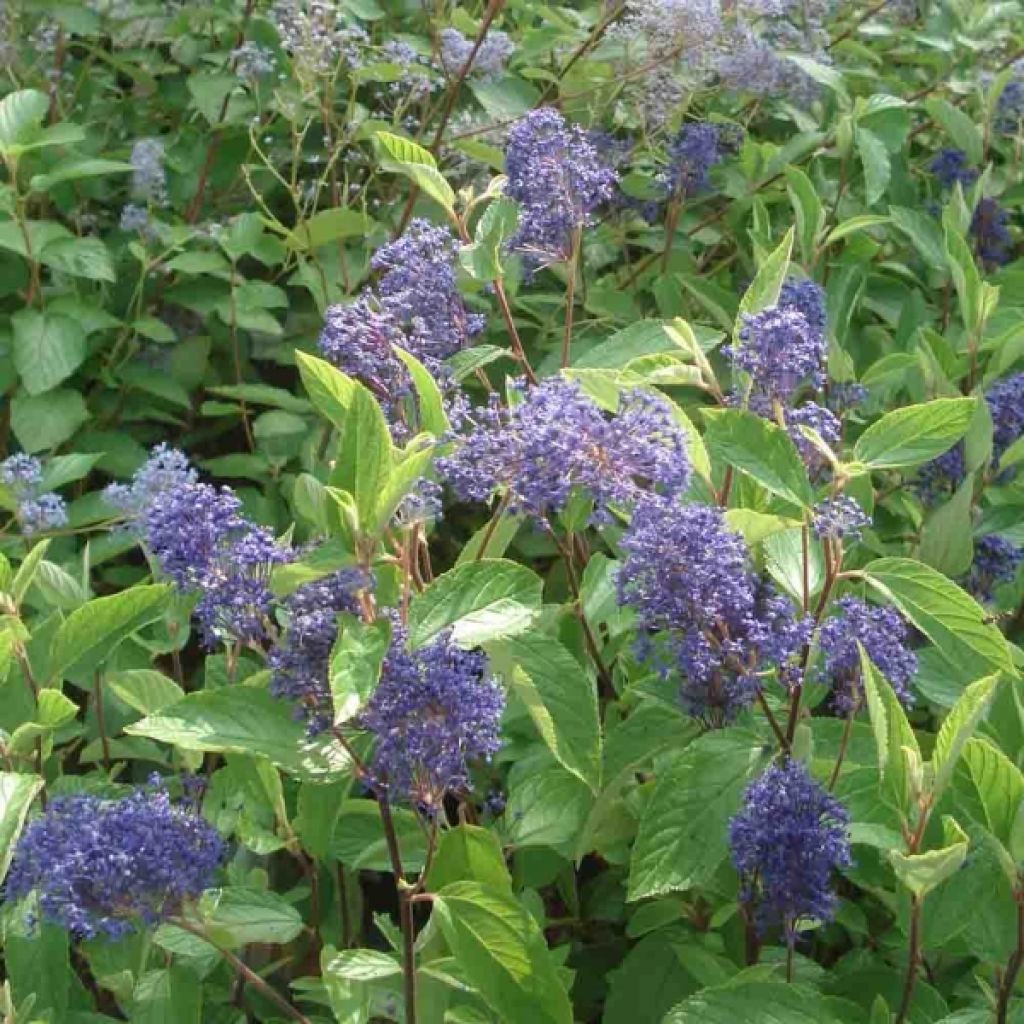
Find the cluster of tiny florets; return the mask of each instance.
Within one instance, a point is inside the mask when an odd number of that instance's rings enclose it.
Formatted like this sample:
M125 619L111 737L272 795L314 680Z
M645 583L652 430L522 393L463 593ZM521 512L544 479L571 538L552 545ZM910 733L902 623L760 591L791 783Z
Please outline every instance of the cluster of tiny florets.
M487 34L478 49L466 74L486 78L499 78L504 72L506 63L514 51L514 43L506 33L496 29ZM439 34L441 64L451 77L460 74L471 56L474 43L455 28L448 27Z
M270 11L270 18L276 28L284 49L290 53L300 75L329 75L339 67L358 68L363 62L369 37L360 26L347 24L337 3L332 0L275 0Z
M274 52L268 48L249 40L233 50L231 54L236 74L245 81L253 82L275 72L277 64Z
M757 313L744 315L738 345L730 349L733 365L749 374L757 391L773 399L784 403L789 401L801 385L809 381L818 388L824 381L825 340L821 332L814 330L804 314L795 308L775 306Z
M216 830L199 816L172 802L166 791L137 791L119 801L84 795L53 799L43 814L27 826L18 843L14 861L4 889L8 901L37 891L42 917L86 938L101 934L117 939L141 927L150 927L181 911L184 902L198 897L212 882L226 850Z
M650 393L638 390L624 394L617 415L606 415L576 382L553 377L525 390L510 411L502 408L495 398L490 405L475 412L475 422L454 454L438 460L439 471L462 500L485 501L504 489L511 510L547 523L566 507L574 491L580 489L593 500L592 522L608 522L612 507L632 505L642 494L654 491L671 496L685 491L691 476L685 434L673 418L666 401Z
M42 465L38 459L23 453L17 453L0 462L0 483L9 490L14 506L14 516L23 534L28 537L41 532L59 529L67 525L68 515L65 501L58 493L43 490L44 478Z
M1014 579L1018 568L1024 559L1024 550L1012 542L997 535L987 535L975 540L973 561L965 582L966 588L980 601L991 601L996 587Z
M683 126L668 146L668 163L663 176L669 194L692 198L710 187L710 171L723 160L728 153L735 149L739 136L737 126L705 122L692 122Z
M373 787L399 799L407 799L415 807L431 816L439 810L445 793L470 789L469 763L489 759L500 749L500 723L505 703L504 691L489 673L487 659L481 652L459 649L446 633L414 651L407 650L407 632L396 623L393 630L392 643L382 665L380 681L361 718L361 725L375 736L376 745L368 779Z
M131 518L139 516L165 492L192 486L198 482L198 474L184 453L163 442L152 448L148 459L135 473L130 484L111 484L104 489L103 498L110 505Z
M132 149L130 160L132 167L132 194L135 199L158 205L164 205L168 201L166 172L164 164L165 154L163 141L153 138L144 138L135 142Z
M783 685L792 685L801 679L797 657L809 641L812 623L798 614L789 599L771 592L751 570L746 546L740 536L727 527L722 509L698 505L683 506L658 498L649 498L636 507L630 526L621 542L626 554L617 581L620 603L636 609L639 621L638 655L664 674L681 677L680 694L685 711L712 727L727 723L755 700L761 681L758 674L775 668Z
M755 916L760 932L781 926L787 943L793 943L801 923L831 921L838 901L832 884L834 871L851 865L848 811L812 777L802 763L792 760L770 767L746 789L742 809L730 820L729 837L733 861L742 881L742 899L756 908Z
M837 602L833 614L822 625L819 636L823 681L831 688L833 705L840 714L854 714L863 702L863 683L858 643L862 645L870 660L891 685L899 700L908 708L914 704L911 682L918 668L917 656L908 646L908 631L906 623L897 611L888 607L871 606L858 597L844 597Z
M271 670L270 691L276 696L295 702L297 711L306 721L311 734L329 729L334 718L329 680L330 655L338 634L338 618L341 613L358 614L358 591L367 585L366 575L358 569L345 569L325 578L305 584L281 603L286 622L285 633L268 654L268 664Z
M537 266L567 259L571 253L574 233L587 224L598 207L612 198L617 177L613 169L603 163L584 130L577 125L568 126L560 113L551 107L531 111L511 128L506 152L507 194L520 205L519 228L510 243L512 249L521 253L531 265Z
M949 189L958 183L965 187L970 185L978 178L978 172L969 166L967 156L964 151L954 148L944 148L937 154L929 165L929 169L943 188Z
M993 270L1011 261L1013 254L1014 243L1009 229L1010 217L1009 212L1001 206L995 198L983 197L978 202L971 221L970 232L974 240L977 255L986 268Z
M822 501L814 508L813 519L814 530L819 537L835 540L854 540L860 537L864 528L871 522L870 518L864 511L856 500L846 495L840 495Z

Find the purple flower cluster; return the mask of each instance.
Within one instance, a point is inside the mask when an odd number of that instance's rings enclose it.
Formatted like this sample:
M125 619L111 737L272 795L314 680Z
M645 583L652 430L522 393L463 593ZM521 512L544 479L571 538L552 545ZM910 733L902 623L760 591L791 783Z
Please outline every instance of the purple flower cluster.
M690 198L710 188L710 171L735 149L739 138L737 126L704 122L693 122L684 125L668 147L669 164L664 174L664 181L670 194Z
M995 588L1001 584L1013 580L1020 565L1024 558L1024 550L1015 544L997 535L988 535L975 540L973 562L966 580L966 588L978 599L984 601L992 600Z
M500 748L500 725L505 703L504 691L489 674L486 657L480 652L461 650L446 633L414 651L407 650L405 629L395 625L390 649L383 662L380 681L360 721L376 737L376 749L370 769L370 784L398 798L406 798L425 814L437 814L446 793L470 788L469 761L491 758Z
M376 252L371 266L381 273L376 289L367 287L351 304L329 306L318 345L327 360L361 381L376 395L394 427L400 430L402 401L413 393L410 375L394 349L401 348L417 357L436 376L443 376L442 361L467 345L485 327L485 317L468 312L459 293L455 275L455 240L449 231L421 219L412 220L405 234Z
M612 198L617 177L613 169L603 163L585 131L578 125L568 126L560 113L546 107L531 111L511 128L506 155L507 193L520 207L519 229L510 242L510 248L521 253L532 267L567 259L571 253L574 232L588 224L597 207Z
M485 502L498 490L506 489L510 510L546 522L565 509L575 489L585 491L595 502L591 522L608 523L613 505L630 505L650 490L673 496L687 489L691 476L684 432L675 421L667 402L648 392L637 390L623 394L618 414L608 417L584 392L577 382L552 377L524 391L519 402L507 412L493 395L491 404L476 412L476 423L454 454L438 460L438 470L462 500Z
M515 49L513 42L505 32L493 29L486 36L476 54L468 74L485 78L498 78L504 73L506 63ZM439 36L441 63L447 73L452 76L458 75L469 60L474 43L455 28L449 27L442 30Z
M911 708L915 700L910 685L918 666L917 655L908 648L908 631L906 623L897 611L888 607L871 606L858 597L843 597L835 604L836 613L825 621L819 633L819 645L823 657L821 669L822 680L831 688L833 705L839 713L845 715L855 713L863 702L863 684L858 643L863 646L871 661L888 681L902 704Z
M136 791L121 800L107 800L88 794L52 800L43 815L29 823L21 837L5 888L5 898L13 901L37 890L43 917L63 926L76 935L85 938L103 934L117 939L139 928L152 926L179 912L185 900L195 899L211 884L226 849L215 829L202 818L173 803L166 791Z
M271 568L289 557L267 528L256 526L241 514L242 501L227 487L219 489L196 481L196 474L181 453L161 445L154 449L150 458L135 474L130 485L116 485L105 492L106 501L132 516L131 527L160 564L160 568L180 590L201 595L195 610L209 648L226 639L252 644L264 637L272 596L268 586Z
M819 436L830 448L834 448L841 440L841 422L830 410L814 402L810 401L796 408L785 410L784 417L787 431L794 443L812 479L818 479L822 477L829 466L827 457L814 442L810 440L800 427L805 427L816 432Z
M747 788L742 809L730 820L729 835L733 862L743 882L742 899L755 906L759 931L781 926L788 945L794 943L801 922L830 921L834 915L837 902L831 879L836 870L852 865L848 827L849 815L844 806L811 777L803 763L790 760L781 765L773 765Z
M750 569L747 549L741 537L727 527L722 509L697 505L681 506L663 499L649 498L637 506L630 526L621 543L626 555L617 580L619 602L637 610L639 621L638 655L667 675L677 671L682 678L680 697L686 711L709 726L722 726L753 702L761 685L760 674L774 668L784 686L794 685L801 677L798 657L810 639L812 622L798 614L789 599L771 592Z
M974 212L970 227L978 257L987 269L993 270L1011 261L1013 257L1013 240L1009 230L1009 212L1001 207L996 199L991 197L984 197L979 200Z
M835 540L854 540L860 537L864 528L872 521L855 499L845 495L839 495L822 501L815 507L813 517L814 530L819 537Z
M27 537L42 532L59 529L68 524L67 508L63 498L58 493L43 491L44 476L42 466L38 459L23 453L16 453L0 462L0 484L9 490L15 506L14 515L23 534Z
M996 113L996 123L1000 130L1007 134L1014 134L1018 129L1024 116L1024 60L1018 60L1013 64L1014 75L1001 92L997 102Z
M972 184L978 178L978 172L969 166L966 153L960 149L952 148L943 148L935 157L929 165L929 169L943 188L951 190L957 182L966 187Z
M134 198L157 205L164 205L168 202L166 175L164 164L165 154L163 141L152 138L145 138L135 142L132 149L130 160L133 169L132 192Z
M367 584L365 573L356 569L345 569L325 578L303 585L282 603L288 621L286 631L267 656L271 673L270 692L276 696L297 702L297 713L306 719L310 733L315 734L330 728L333 720L332 700L328 676L331 652L338 635L338 617L342 613L358 614L359 608L357 592Z

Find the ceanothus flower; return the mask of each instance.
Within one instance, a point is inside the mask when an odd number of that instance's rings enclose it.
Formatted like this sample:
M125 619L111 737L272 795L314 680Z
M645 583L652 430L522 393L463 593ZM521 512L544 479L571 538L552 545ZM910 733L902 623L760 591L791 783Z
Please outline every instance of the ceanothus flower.
M822 501L813 509L813 526L816 534L821 538L854 540L861 536L863 528L870 524L871 520L855 499L846 495L839 495Z
M374 735L377 743L368 776L372 787L399 799L406 799L425 814L434 815L441 807L445 793L470 789L469 762L489 759L500 750L500 724L505 704L505 693L489 673L486 655L457 647L446 632L413 652L407 649L407 632L395 622L390 649L384 659L379 682L361 718L361 725Z
M130 160L133 169L132 184L132 193L135 198L158 205L164 205L168 202L166 175L164 164L165 154L163 141L153 138L144 138L135 142L132 149Z
M358 591L367 585L366 574L357 569L346 569L300 587L282 603L287 625L285 631L267 656L271 671L270 692L276 696L296 702L296 713L305 719L310 733L317 734L331 727L333 710L329 681L330 655L338 634L338 618L341 613L359 614Z
M110 484L103 490L103 498L106 503L130 517L138 517L165 492L185 487L190 487L198 482L198 474L184 453L171 447L164 441L152 448L148 459L135 473L130 484Z
M914 697L910 685L918 666L917 656L908 646L908 631L906 623L894 608L869 605L860 598L848 596L836 601L835 614L826 619L820 630L819 645L822 655L821 678L832 689L832 703L840 714L854 714L863 703L863 685L858 641L881 674L887 679L901 703L908 708L913 707Z
M199 816L172 802L166 790L137 791L115 801L86 794L53 799L42 815L27 825L18 843L14 861L5 886L5 899L17 900L36 890L43 918L63 926L78 937L90 938L100 934L118 939L142 927L151 927L180 912L185 901L196 899L212 882L226 850L216 830Z
M993 270L1011 261L1013 257L1013 240L1009 230L1009 212L1001 207L996 199L991 197L983 197L978 202L971 221L970 232L974 239L978 257L987 269Z
M782 404L788 403L803 384L808 383L816 389L824 385L824 371L827 348L824 334L811 323L805 314L794 307L777 305L753 314L744 314L738 345L730 346L728 353L734 366L750 374L754 391Z
M1024 559L1024 551L1017 545L997 535L992 534L976 539L974 545L974 558L965 583L966 587L979 601L991 601L996 587L1014 579L1018 568Z
M498 78L504 73L506 63L516 47L505 31L493 30L487 34L477 52L467 74L484 78ZM466 64L472 52L474 41L469 39L453 27L446 27L439 34L441 64L447 73L452 76L458 75Z
M519 228L510 242L510 248L523 254L533 266L565 260L570 256L575 232L589 223L596 208L612 198L617 177L613 169L603 164L586 132L578 125L568 126L560 113L552 108L545 107L529 112L510 129L506 155L507 195L520 205Z
M8 488L15 504L14 516L24 536L29 537L41 532L59 529L67 525L68 519L67 508L63 498L58 493L43 491L44 473L39 460L25 453L17 453L0 462L0 483Z
M341 66L351 69L359 68L365 61L365 48L369 43L369 36L360 26L347 24L342 10L336 0L275 0L268 14L279 35L282 47L291 54L300 72L313 75L329 75Z
M814 431L830 448L834 448L841 440L841 422L830 410L814 402L807 402L798 407L785 410L784 415L787 432L793 441L812 479L819 479L829 467L828 457L821 450L804 432L800 427L805 427Z
M792 686L801 679L799 656L810 639L812 624L808 617L799 615L788 598L774 593L751 571L748 551L740 535L728 528L722 509L699 505L683 506L655 496L639 503L621 543L626 555L617 579L619 603L636 609L639 623L638 655L666 676L677 673L681 679L680 698L686 711L712 728L726 724L756 699L764 674L775 669L783 685Z
M559 377L522 390L520 401L509 410L502 409L494 395L489 406L475 412L477 422L453 454L438 460L439 472L462 500L484 502L502 488L507 492L510 512L526 514L545 523L565 509L575 489L586 492L595 503L591 521L598 524L610 521L612 506L630 505L650 490L673 496L689 486L690 470L685 434L673 418L666 400L638 389L624 394L617 415L606 415L577 383Z
M669 164L663 177L670 194L692 197L710 188L710 170L723 160L726 154L735 148L738 136L737 126L704 122L692 122L684 125L668 147Z
M1000 130L1006 134L1012 134L1017 131L1024 116L1024 60L1018 60L1013 65L1014 75L1001 92L997 102L996 113L996 124Z
M791 278L784 280L780 290L777 306L784 309L793 309L801 313L814 331L824 336L827 328L827 299L825 289L811 279Z
M971 185L978 178L978 171L968 166L968 159L965 152L956 148L945 148L940 150L929 165L929 169L943 189L952 189L957 182L965 187Z
M276 59L273 51L253 41L249 40L233 50L231 54L235 69L235 73L244 81L253 82L272 73L276 70Z
M783 765L772 765L745 791L743 807L730 821L729 838L733 862L742 879L742 900L756 906L756 919L759 931L781 926L787 944L793 944L801 924L833 919L837 902L832 880L835 870L852 865L848 828L849 816L844 806L811 777L803 763L788 759Z

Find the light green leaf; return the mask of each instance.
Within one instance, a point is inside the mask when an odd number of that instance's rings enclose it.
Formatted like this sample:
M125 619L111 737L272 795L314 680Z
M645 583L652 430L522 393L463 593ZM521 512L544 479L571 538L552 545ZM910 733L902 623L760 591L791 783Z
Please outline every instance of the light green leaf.
M450 423L444 409L443 399L435 379L421 362L411 353L397 345L393 352L403 363L409 371L416 393L419 425L422 430L430 433L439 438L445 436L450 429Z
M918 210L899 206L890 206L890 215L895 226L909 238L927 265L934 270L947 271L948 265L945 245L942 233L933 218Z
M11 402L11 423L14 434L25 451L34 454L57 446L68 440L82 424L88 420L89 414L82 396L78 392L68 389L59 389L40 395L16 396Z
M125 728L126 734L146 737L174 745L184 750L225 753L236 753L265 757L282 769L306 780L324 782L345 774L350 768L349 756L330 738L309 738L303 725L295 719L288 704L255 687L234 686L229 688L193 692L173 704Z
M967 743L988 711L997 688L1000 676L996 674L980 679L968 686L944 720L937 735L931 761L934 777L931 788L934 800L938 800L951 778L957 763Z
M368 624L347 613L340 618L338 637L331 654L329 676L334 712L334 725L341 725L358 715L373 693L379 680L382 663L391 642L391 626L389 620L382 618Z
M918 554L923 562L952 578L964 575L972 565L974 550L971 515L976 474L969 472L952 497L929 514L923 526Z
M466 824L461 824L442 832L436 855L428 875L427 886L431 891L437 891L452 883L463 881L477 882L493 891L502 890L511 891L512 882L500 843L494 833L482 827Z
M445 938L462 971L498 1018L509 1021L533 1021L539 1024L572 1024L573 1016L569 998L560 981L543 936L532 916L507 892L486 887L478 882L456 882L443 888L434 901L434 910Z
M727 854L727 822L739 807L742 793L750 779L765 765L765 749L757 735L742 729L732 728L705 733L661 768L655 789L644 811L631 860L627 899L632 901L669 892L697 887L709 881Z
M275 892L232 886L224 888L207 890L203 895L198 906L203 926L218 943L231 947L239 947L255 943L283 944L291 941L301 932L303 922L298 910Z
M852 234L890 222L890 217L882 215L868 214L863 214L851 218L837 225L829 234L826 239L826 245L830 245Z
M388 132L378 131L374 136L387 156L381 163L381 169L401 174L407 177L422 191L436 201L450 214L454 211L455 193L437 168L435 159L427 150L413 142Z
M791 227L778 247L761 263L754 278L741 299L734 326L735 343L740 344L740 331L743 325L743 316L761 311L776 304L787 273L796 229Z
M489 647L497 667L503 669L508 666L507 676L512 690L524 704L541 737L559 763L587 784L595 794L599 791L601 779L601 730L596 687L573 655L556 639L537 632L529 632L520 636L499 641Z
M133 170L132 163L98 158L81 158L63 163L50 172L34 175L30 181L30 188L36 192L46 191L55 185L67 181L110 174L127 173Z
M0 152L17 156L23 148L37 137L41 130L42 123L49 109L50 102L48 97L38 90L26 89L7 94L0 103Z
M980 165L984 159L984 145L980 128L974 119L945 99L934 97L926 100L925 107L932 119L942 126L958 149L963 150L971 164Z
M768 1024L840 1024L823 998L816 990L797 984L788 984L782 980L766 981L755 979L737 979L725 985L706 989L692 996L674 1008L664 1019L664 1024Z
M78 322L69 317L25 308L11 316L14 364L29 395L37 395L50 390L70 376L86 358L86 333Z
M813 499L805 468L793 441L782 428L746 410L733 409L723 410L704 409L704 415L708 425L704 437L709 451L751 477L768 490L798 505L808 506Z
M942 398L929 402L892 410L871 425L857 440L854 450L854 457L871 469L911 467L932 460L951 448L966 432L973 416L977 398Z
M356 384L354 380L324 360L298 350L295 354L301 378L307 393L316 409L338 429L344 429L349 409L352 403Z
M875 134L859 124L856 130L856 142L865 178L865 201L867 206L872 206L884 195L890 179L891 169L889 157L884 144Z
M50 544L49 538L38 542L31 548L21 563L11 583L10 590L16 606L20 605L33 582L41 562Z
M45 246L38 257L41 263L71 276L100 281L115 282L116 276L111 255L105 244L100 238L90 236L81 238L59 239Z
M888 856L898 879L918 898L924 896L958 871L966 859L968 844L961 841L943 849L908 855L898 850L890 850Z
M0 885L4 881L14 854L16 844L33 801L43 786L45 780L35 775L31 775L3 772L0 776Z
M824 226L825 218L823 205L817 191L809 177L799 168L791 166L785 169L787 188L797 221L797 235L804 264L808 266L812 265L816 254L818 238Z
M344 238L355 237L364 237L368 234L373 223L371 219L363 213L350 208L339 207L332 209L320 210L307 220L300 222L284 239L285 245L294 250L304 251L313 250Z
M132 709L144 715L153 714L173 704L184 697L185 693L179 685L161 672L151 669L133 669L109 673L105 679L105 686Z
M352 398L343 428L335 466L331 476L331 484L353 494L360 524L371 524L374 520L374 513L391 471L392 457L392 446L389 429L379 403L361 383L353 382Z
M1024 800L1024 773L989 740L973 737L965 744L958 764L954 767L954 787L958 808L987 829L1006 847L1010 847L1015 834L1015 828Z
M175 965L168 968L148 971L135 981L131 1011L132 1024L201 1024L202 1016L203 990L198 975L186 966Z
M414 648L420 647L449 627L453 627L453 640L464 646L477 645L486 641L521 633L530 626L540 611L543 584L540 578L525 566L504 559L483 559L455 567L437 578L428 588L412 600L409 617L409 643Z

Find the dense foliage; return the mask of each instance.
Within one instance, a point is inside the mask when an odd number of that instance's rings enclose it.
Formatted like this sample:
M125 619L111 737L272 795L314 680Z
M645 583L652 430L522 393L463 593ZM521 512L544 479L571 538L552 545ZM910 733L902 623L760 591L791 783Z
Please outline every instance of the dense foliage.
M245 1021L564 1024L1004 1024L1024 1021L1024 460L1024 10L1019 0L471 0L8 0L0 9L0 742L0 1009L10 1024L240 1024Z

